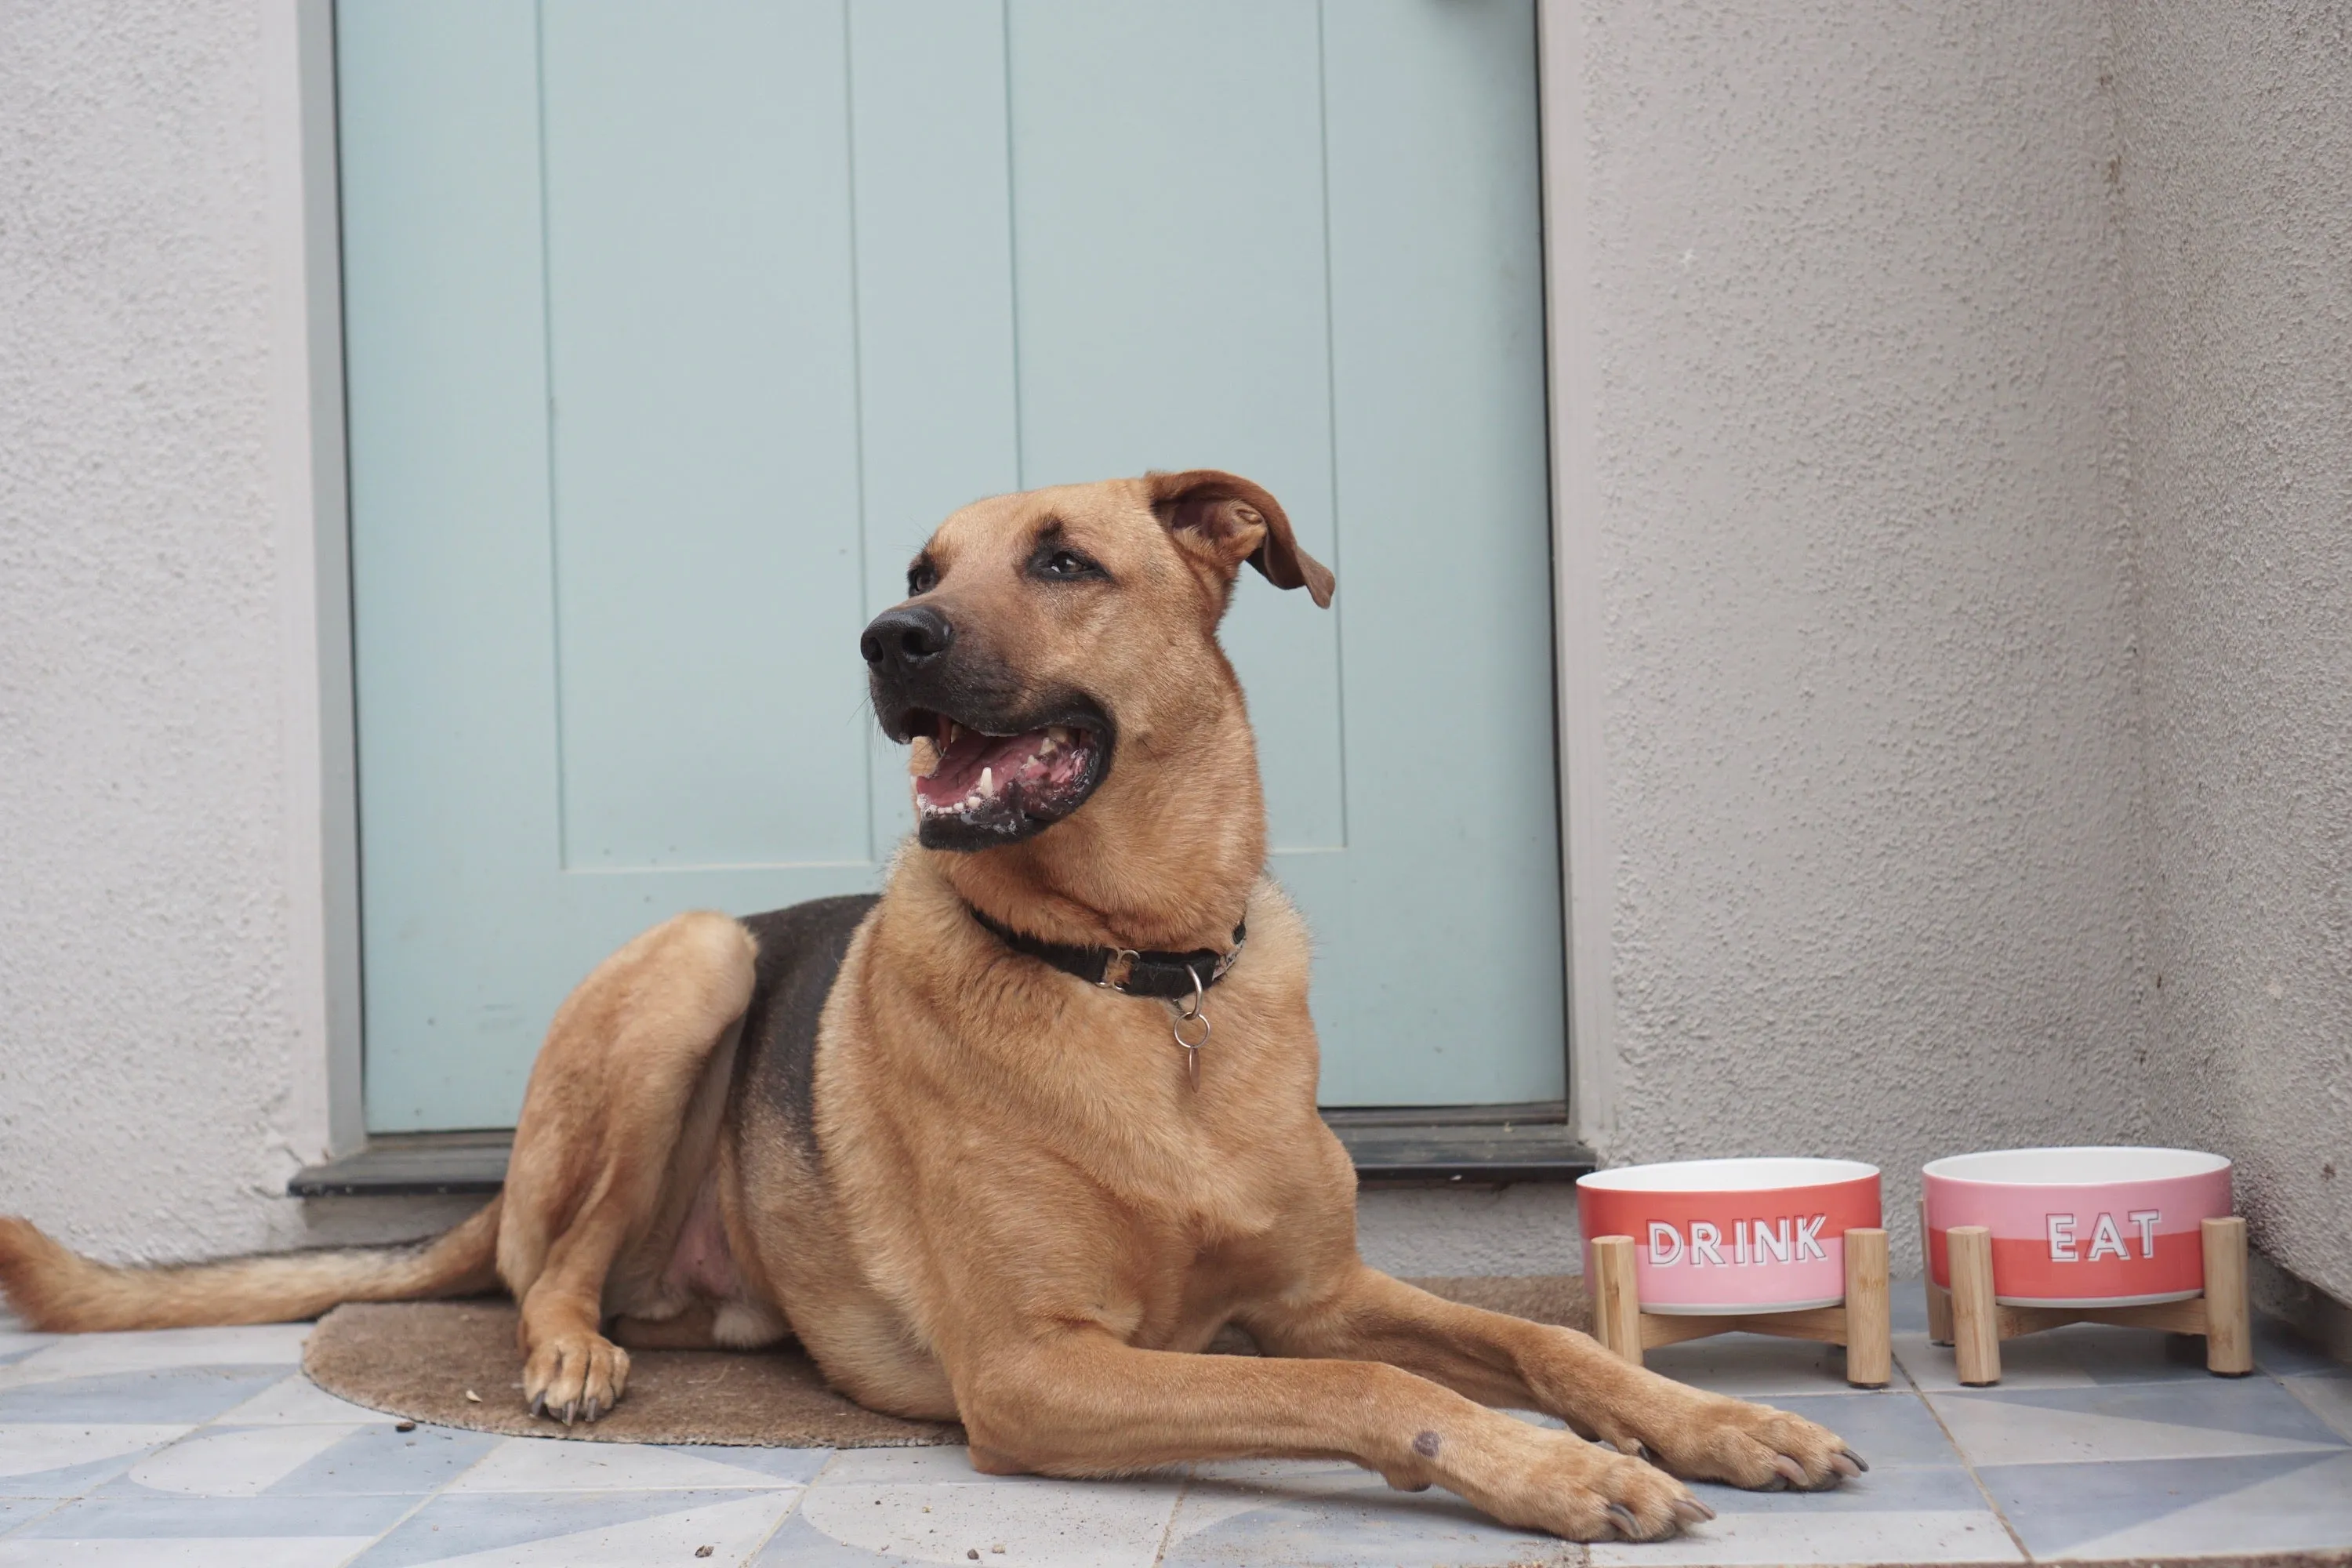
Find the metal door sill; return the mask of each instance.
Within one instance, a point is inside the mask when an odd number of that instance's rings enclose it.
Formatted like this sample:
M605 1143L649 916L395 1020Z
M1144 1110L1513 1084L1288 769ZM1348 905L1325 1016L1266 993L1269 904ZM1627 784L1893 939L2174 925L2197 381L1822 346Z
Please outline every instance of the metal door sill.
M1369 1185L1480 1185L1569 1181L1595 1168L1591 1154L1570 1135L1559 1101L1525 1105L1433 1108L1330 1109L1323 1115L1353 1158L1360 1183ZM305 1168L291 1177L287 1191L296 1197L491 1194L501 1188L513 1138L509 1130L377 1135L354 1154Z

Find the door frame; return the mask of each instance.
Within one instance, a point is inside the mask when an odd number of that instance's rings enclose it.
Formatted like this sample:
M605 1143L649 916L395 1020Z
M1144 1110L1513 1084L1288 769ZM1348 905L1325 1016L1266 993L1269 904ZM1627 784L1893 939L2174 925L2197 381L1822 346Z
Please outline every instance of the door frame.
M355 1154L365 1143L361 1009L358 798L342 344L342 300L332 0L280 0L264 8L265 132L268 167L270 469L281 567L276 583L285 677L280 703L289 791L285 816L290 997L299 1032L289 1063L289 1133L300 1156L317 1162ZM1613 1126L1617 1082L1611 954L1612 886L1602 713L1600 495L1594 439L1591 272L1581 130L1586 122L1583 25L1570 0L1537 0L1559 813L1569 1019L1567 1047L1570 1132L1589 1148L1605 1150Z
M1613 874L1603 721L1605 704L1601 595L1601 504L1594 424L1597 388L1588 171L1582 133L1588 123L1582 9L1570 0L1538 0L1538 112L1546 320L1559 810L1569 1018L1569 1114L1571 1131L1586 1148L1605 1155L1613 1137L1617 1096L1612 951Z

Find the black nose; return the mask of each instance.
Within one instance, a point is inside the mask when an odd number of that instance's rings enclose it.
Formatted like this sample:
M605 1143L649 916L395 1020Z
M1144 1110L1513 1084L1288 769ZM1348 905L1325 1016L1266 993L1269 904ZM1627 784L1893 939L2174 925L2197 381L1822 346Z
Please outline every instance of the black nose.
M864 659L877 672L889 670L910 671L923 668L944 655L954 642L954 625L936 608L926 605L906 605L887 611L871 623L862 636L860 645Z

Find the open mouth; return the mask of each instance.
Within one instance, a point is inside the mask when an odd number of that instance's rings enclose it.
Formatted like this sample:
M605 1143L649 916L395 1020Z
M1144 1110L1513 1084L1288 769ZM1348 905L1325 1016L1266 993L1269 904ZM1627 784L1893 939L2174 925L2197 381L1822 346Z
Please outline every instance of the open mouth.
M932 712L918 711L902 716L901 726L912 734L915 803L921 841L936 847L967 847L1024 837L1068 816L1099 783L1108 747L1104 731L1077 722L1054 723L1012 734L992 733Z

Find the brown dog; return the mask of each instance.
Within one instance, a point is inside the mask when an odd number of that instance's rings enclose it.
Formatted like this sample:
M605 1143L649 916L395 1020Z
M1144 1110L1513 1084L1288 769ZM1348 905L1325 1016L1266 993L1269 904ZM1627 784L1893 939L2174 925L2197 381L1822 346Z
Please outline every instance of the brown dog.
M994 498L950 517L910 569L909 596L863 637L877 718L912 750L919 826L878 899L834 899L748 920L688 913L636 939L599 966L558 1011L529 1085L504 1194L451 1233L417 1249L314 1254L145 1271L84 1261L19 1220L0 1221L0 1288L37 1327L93 1329L299 1319L342 1300L457 1294L504 1285L520 1300L525 1394L535 1410L591 1421L624 1396L630 1343L751 1347L795 1335L837 1387L879 1411L963 1420L981 1469L1096 1476L1229 1456L1344 1455L1406 1489L1442 1484L1502 1521L1576 1539L1661 1537L1707 1513L1675 1475L1759 1487L1833 1485L1857 1465L1833 1435L1798 1417L1691 1389L1617 1361L1583 1334L1444 1302L1368 1268L1356 1255L1351 1163L1318 1117L1306 930L1270 879L1259 776L1240 689L1214 636L1243 563L1328 605L1332 575L1298 549L1274 498L1233 475L1202 470ZM1264 1357L1200 1354L1225 1324L1246 1329ZM1489 1406L1543 1409L1609 1446L1519 1422Z

